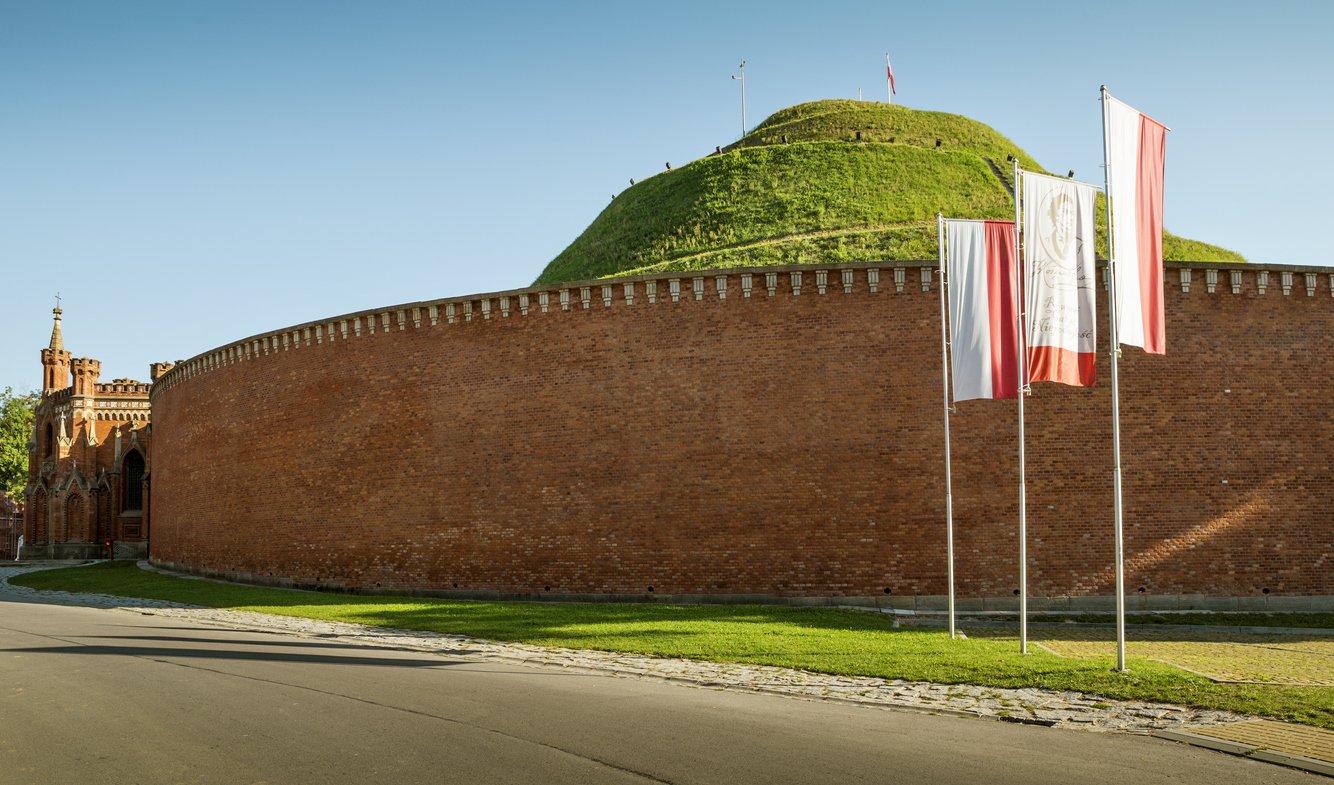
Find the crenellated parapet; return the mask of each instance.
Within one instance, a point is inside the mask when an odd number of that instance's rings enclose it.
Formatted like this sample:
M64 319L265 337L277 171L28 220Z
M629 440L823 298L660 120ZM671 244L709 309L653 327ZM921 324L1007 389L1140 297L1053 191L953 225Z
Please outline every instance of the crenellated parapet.
M129 379L119 379L109 383L100 383L96 385L96 394L100 396L107 395L120 395L141 396L149 393L152 384Z
M699 271L679 271L576 282L402 304L345 314L248 337L174 364L155 364L151 398L191 378L231 364L258 361L272 354L381 334L515 318L534 318L557 312L584 312L600 309L649 307L686 300L826 296L864 292L872 294L901 295L932 292L938 265L935 261L776 266ZM1179 287L1182 293L1215 296L1294 297L1334 296L1334 268L1223 263L1167 262L1166 287ZM1107 266L1099 263L1104 290L1108 285ZM134 382L133 394L141 394L151 386ZM99 394L114 385L98 385Z

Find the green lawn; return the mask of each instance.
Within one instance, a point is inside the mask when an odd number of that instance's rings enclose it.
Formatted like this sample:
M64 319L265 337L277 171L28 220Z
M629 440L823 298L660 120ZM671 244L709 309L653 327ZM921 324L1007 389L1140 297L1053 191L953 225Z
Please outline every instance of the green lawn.
M1040 651L1020 656L1013 640L992 638L951 641L943 631L895 630L887 617L853 611L764 606L621 604L575 604L459 601L342 595L252 587L170 577L143 571L128 561L29 573L11 579L12 583L37 588L169 600L204 606L471 636L500 641L798 668L829 673L1002 687L1035 687L1076 690L1112 698L1159 701L1235 711L1334 728L1334 688L1215 683L1173 667L1148 660L1130 659L1130 673L1115 673L1111 658L1066 659Z
M1156 625L1186 625L1334 629L1334 613L1300 612L1269 613L1263 612L1198 612L1194 613L1129 613L1126 620L1128 624ZM1110 624L1115 622L1115 615L1108 613L1082 613L1078 614L1046 614L1030 616L1030 622L1072 622L1094 624ZM1017 623L1018 615L999 615L988 617L988 621L1001 621Z

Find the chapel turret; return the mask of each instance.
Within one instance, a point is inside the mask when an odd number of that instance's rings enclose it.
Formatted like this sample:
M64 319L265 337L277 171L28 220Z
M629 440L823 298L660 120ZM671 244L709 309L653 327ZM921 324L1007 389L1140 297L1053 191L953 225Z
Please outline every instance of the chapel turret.
M70 384L69 374L70 354L64 347L61 326L62 309L58 306L53 309L54 321L49 347L41 351L43 370L43 395L66 389Z

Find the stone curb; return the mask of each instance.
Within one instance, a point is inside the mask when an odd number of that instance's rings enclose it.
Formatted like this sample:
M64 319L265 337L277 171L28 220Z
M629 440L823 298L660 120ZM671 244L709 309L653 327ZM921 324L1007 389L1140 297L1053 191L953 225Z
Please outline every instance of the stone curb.
M1209 737L1178 730L1156 730L1151 732L1153 736L1226 753L1277 764L1334 778L1334 763L1319 760L1263 748L1253 745Z

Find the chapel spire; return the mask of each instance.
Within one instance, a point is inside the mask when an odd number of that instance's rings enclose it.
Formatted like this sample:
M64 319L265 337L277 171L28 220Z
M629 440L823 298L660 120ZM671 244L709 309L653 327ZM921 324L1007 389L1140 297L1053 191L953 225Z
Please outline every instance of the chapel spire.
M57 305L53 309L54 319L54 323L50 341L49 348L53 350L64 350L62 333L61 328L61 316L63 312L59 305L60 295L56 295Z
M41 351L43 367L43 394L66 389L69 385L70 354L64 347L61 326L62 309L59 304L60 298L57 294L57 305L53 310L54 322L49 346Z

